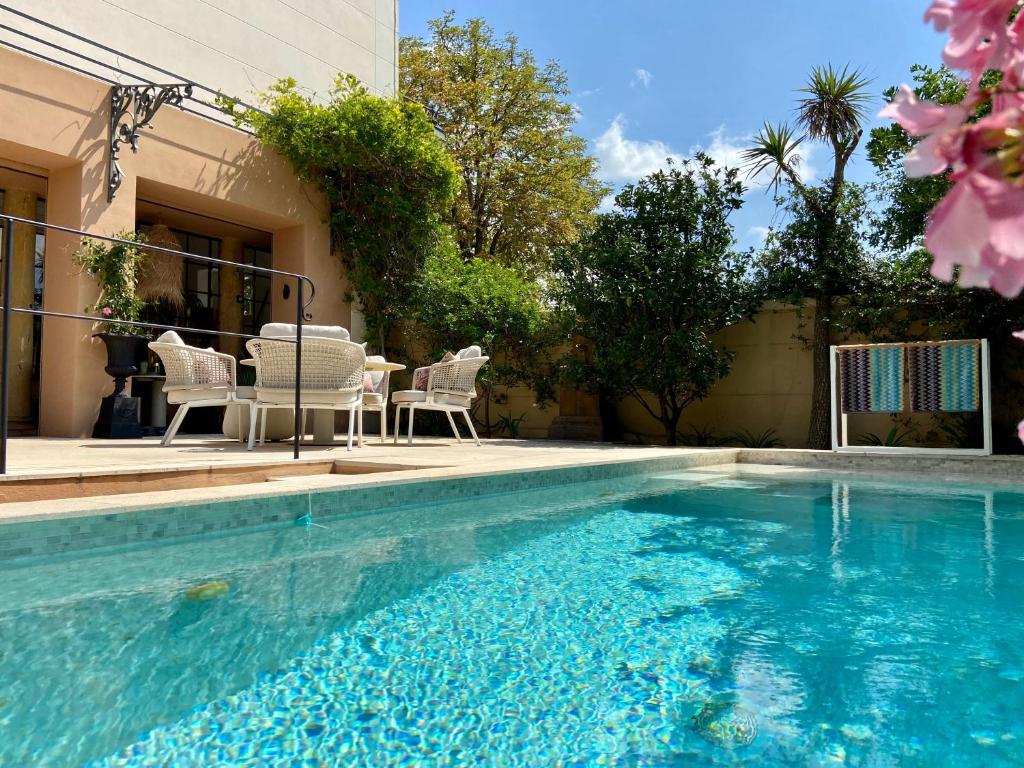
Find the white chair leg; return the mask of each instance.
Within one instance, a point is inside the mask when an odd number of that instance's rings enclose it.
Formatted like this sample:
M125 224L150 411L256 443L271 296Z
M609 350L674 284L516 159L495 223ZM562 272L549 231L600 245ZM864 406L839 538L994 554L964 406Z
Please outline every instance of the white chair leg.
M266 425L268 420L269 410L268 408L262 408L262 418L260 421L260 437L259 442L262 447L265 443L265 439Z
M260 409L254 402L250 406L250 420L248 441L247 450L253 451L258 418Z
M393 444L397 446L401 429L400 425L401 421L402 405L396 405L395 421L393 428Z
M445 411L447 417L454 434L456 438L458 443L462 443L462 439L454 420L451 411Z
M349 409L348 430L347 450L351 452L353 442L356 417L355 408Z
M358 447L363 448L363 417L364 411L362 407L359 407L357 416L358 420Z
M189 404L187 403L181 405L172 420L171 424L169 425L161 442L161 446L168 446L174 438L189 408Z
M415 409L414 405L409 405L408 410L408 428L407 445L412 446L413 428Z
M481 444L474 427L468 410L464 409L462 411L468 426L476 445L480 446Z
M382 405L380 412L380 423L381 427L380 440L382 445L386 443L387 427L387 408L386 403Z
M301 408L301 437L304 438L307 431L308 425L308 408Z

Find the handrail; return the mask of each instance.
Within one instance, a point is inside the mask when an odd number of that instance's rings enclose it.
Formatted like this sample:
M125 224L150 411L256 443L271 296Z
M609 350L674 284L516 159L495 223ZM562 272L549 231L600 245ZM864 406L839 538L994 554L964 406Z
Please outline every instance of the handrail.
M4 223L4 249L2 263L3 305L0 310L4 326L0 335L0 432L0 475L7 473L7 446L9 434L9 380L10 320L13 313L45 317L55 317L93 322L115 322L133 327L201 333L220 337L255 338L252 334L244 334L137 321L112 320L99 316L10 306L10 296L13 264L14 230L16 225L24 225L39 229L58 231L84 238L119 244L210 264L222 265L245 271L294 279L296 283L296 308L295 413L293 447L293 459L300 459L301 417L301 386L302 330L304 320L310 319L306 312L315 294L315 285L309 277L303 274L194 254L154 245L110 236L96 235L77 229L0 213L0 223ZM305 289L308 283L310 291L309 298L305 299Z

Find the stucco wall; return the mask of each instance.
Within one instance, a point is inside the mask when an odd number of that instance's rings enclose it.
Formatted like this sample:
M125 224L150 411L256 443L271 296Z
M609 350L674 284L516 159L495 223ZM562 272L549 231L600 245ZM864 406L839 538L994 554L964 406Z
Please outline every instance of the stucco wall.
M786 446L802 446L807 436L811 387L811 353L798 338L802 333L801 320L790 307L769 306L751 322L739 324L722 332L718 338L722 345L737 353L731 373L716 385L707 399L696 403L684 411L679 428L685 433L695 427L712 431L717 435L729 435L743 428L758 433L773 427ZM660 440L663 436L663 429L635 400L627 399L620 404L619 417L623 427L630 432ZM805 313L804 322L812 318Z
M376 92L391 96L397 79L397 0L197 0L10 0L11 7L148 62L206 86L244 100L283 77L293 77L307 89L325 95L339 72L352 73ZM105 61L114 61L114 57L0 11L6 24ZM45 49L5 31L3 36L29 48ZM141 68L123 61L124 67L134 72ZM48 55L75 59L48 49ZM165 83L166 75L151 78Z
M724 439L744 430L758 437L770 429L785 448L806 448L811 401L812 365L811 351L804 340L810 335L813 318L813 305L800 312L791 306L773 304L765 307L752 321L734 326L718 335L721 345L737 353L731 373L717 384L706 399L695 403L684 411L679 426L680 433L692 433L696 430ZM620 402L618 414L622 427L644 441L664 442L664 429L634 399ZM898 431L910 430L909 442L934 447L948 446L947 438L938 428L934 418L926 414L911 415L907 412L899 416ZM884 437L897 423L890 414L850 414L848 427L850 444L864 444L866 436ZM872 338L833 339L836 344L871 342ZM998 391L993 396L998 404Z
M273 237L274 267L309 274L320 288L310 310L313 323L350 325L351 318L337 260L330 252L326 204L314 188L297 181L287 161L243 132L164 106L141 139L138 155L126 150L122 156L125 179L112 203L106 201L107 126L109 119L109 89L102 84L0 47L0 115L0 165L14 164L46 178L48 222L105 235L136 228L138 198L267 232ZM110 392L111 382L103 371L104 353L87 323L47 317L42 326L39 434L57 436L86 436L91 432L101 396ZM51 232L46 240L43 309L77 313L97 299L97 286L73 263L78 240L71 236ZM273 318L292 321L296 311L294 290L286 299L280 284L274 286Z

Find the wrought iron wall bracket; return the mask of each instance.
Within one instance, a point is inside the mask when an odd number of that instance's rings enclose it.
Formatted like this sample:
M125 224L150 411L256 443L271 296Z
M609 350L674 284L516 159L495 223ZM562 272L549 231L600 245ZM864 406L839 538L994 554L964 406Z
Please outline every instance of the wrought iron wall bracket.
M116 85L111 88L110 109L107 200L112 201L123 180L123 173L119 163L119 153L122 145L129 144L133 153L137 152L141 129L148 127L159 108L165 104L181 107L183 101L192 96L192 85L188 83L140 85Z

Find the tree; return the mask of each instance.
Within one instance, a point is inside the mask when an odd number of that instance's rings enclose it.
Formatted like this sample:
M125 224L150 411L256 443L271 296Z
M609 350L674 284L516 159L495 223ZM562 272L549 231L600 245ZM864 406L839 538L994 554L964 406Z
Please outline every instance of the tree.
M415 288L425 260L444 237L443 214L455 197L458 170L436 135L423 107L403 100L373 96L350 77L340 77L326 105L299 93L294 80L280 80L261 101L268 111L247 110L236 118L251 127L259 138L290 160L299 178L317 185L330 205L330 228L333 242L365 316L370 338L383 353L392 327L408 313L415 298Z
M623 189L616 198L617 211L600 216L593 231L576 245L561 250L554 261L554 298L561 309L574 319L574 332L588 340L593 349L588 361L575 358L568 372L576 381L592 390L632 397L663 426L666 443L676 445L679 419L685 407L707 395L713 385L730 371L733 353L716 345L714 333L753 314L757 303L745 276L749 266L749 255L733 253L734 237L729 215L742 206L743 187L735 169L718 169L709 157L698 153L694 160L656 172Z
M850 296L872 288L866 281L870 259L864 247L867 230L864 224L868 211L867 189L859 185L845 184L834 204L834 221L831 223L829 259L820 259L821 225L819 214L825 204L833 204L828 198L832 195L831 185L805 186L803 194L791 196L783 203L787 218L786 226L770 231L755 265L754 277L762 295L785 301L799 306L805 297L819 295L823 287L827 287L833 296L830 318L830 336L842 329L842 306Z
M1024 325L1024 298L1007 299L987 290L962 288L954 282L939 281L930 274L933 259L922 243L930 212L952 188L950 173L915 178L905 174L904 157L921 141L896 124L874 128L866 147L868 157L878 172L881 181L874 185L879 211L873 221L868 240L883 251L869 265L861 289L851 296L842 321L850 330L880 341L901 341L909 339L989 338L994 386L993 411L995 447L999 452L1020 451L1020 444L1012 438L1014 422L1024 407L1018 383L1024 360L1019 344L1008 337L1005 329ZM969 83L944 66L938 69L916 64L911 69L916 98L946 105L960 104L968 93ZM976 110L968 122L976 122L991 111L987 103ZM988 72L981 82L988 89L998 83L998 73ZM896 88L886 89L884 96L890 104L898 93Z
M840 220L848 203L846 172L849 163L860 142L870 100L866 90L869 83L859 71L838 70L829 65L813 69L797 109L797 122L804 134L799 135L787 125L773 126L767 123L744 155L752 174L771 173L773 187L777 192L783 184L807 216L801 227L807 230L801 238L811 246L801 259L799 266L805 273L806 297L815 303L812 339L812 396L808 443L809 448L825 449L830 444L830 370L829 357L834 299L842 287L835 279L846 270L839 262L848 249L842 240L844 227ZM832 154L832 175L824 185L813 187L803 182L798 172L798 146L806 140L826 143Z
M403 95L424 105L461 170L458 198L448 212L463 260L486 257L534 276L544 271L553 248L576 240L606 191L595 179L596 160L587 154L585 140L572 133L577 114L572 106L565 74L554 62L540 67L529 50L522 48L514 35L497 38L491 28L478 18L457 26L451 12L431 23L432 35L427 41L409 36L401 41L401 87Z
M540 288L536 282L525 278L516 270L488 260L479 259L463 262L452 243L449 248L439 250L428 258L421 280L411 330L424 344L430 362L436 361L441 354L474 343L480 344L492 361L480 371L479 420L489 437L493 428L490 410L495 388L531 384L542 403L550 396L552 366L545 356L557 344L550 314L542 305Z
M904 169L904 157L921 141L906 132L898 123L872 128L866 147L867 156L880 175L878 188L884 207L881 213L881 225L875 228L872 238L873 244L894 251L920 246L929 213L950 189L949 173L915 178L908 177ZM968 91L969 83L944 66L937 69L923 65L912 65L911 71L916 96L920 99L950 105L962 102ZM891 87L883 93L885 101L890 104L898 93L897 88Z

